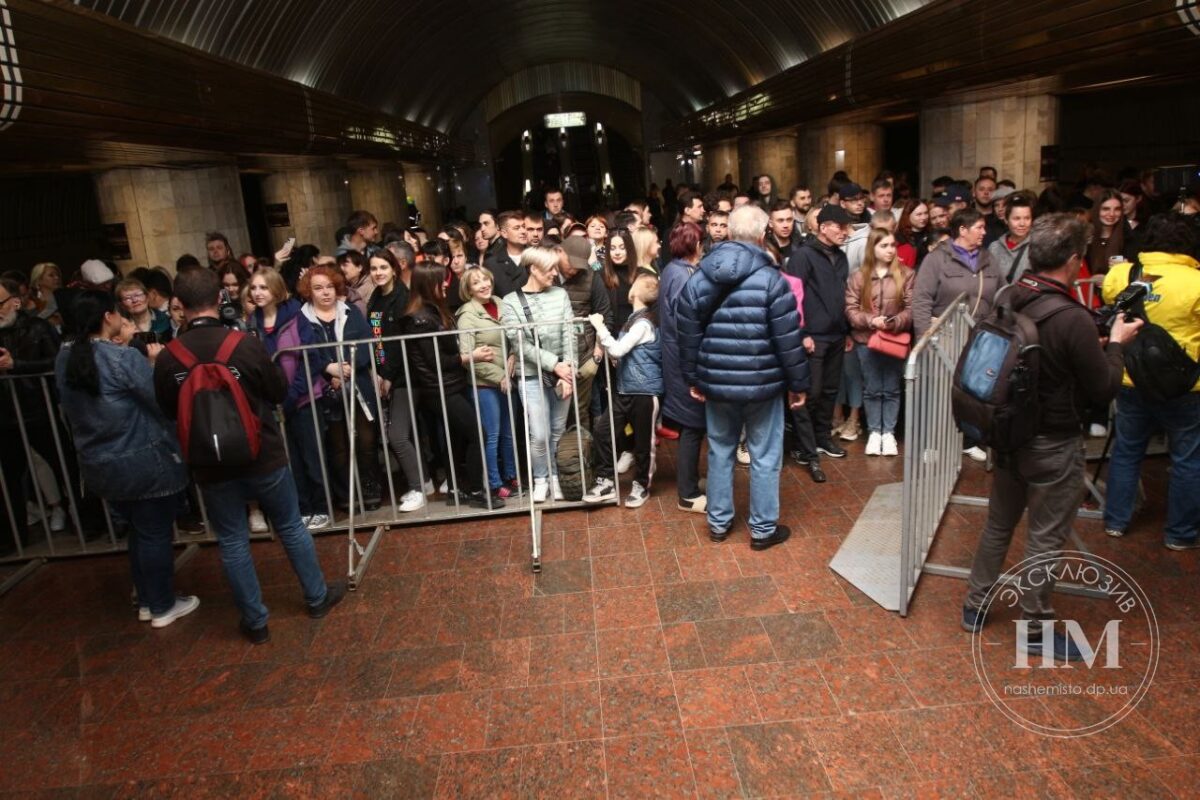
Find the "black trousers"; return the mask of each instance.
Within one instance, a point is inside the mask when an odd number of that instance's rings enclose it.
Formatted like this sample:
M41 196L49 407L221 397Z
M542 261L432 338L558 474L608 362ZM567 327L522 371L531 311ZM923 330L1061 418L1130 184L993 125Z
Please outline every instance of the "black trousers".
M435 420L440 431L448 424L450 436L447 451L438 453L436 467L445 470L446 480L450 479L449 465L453 461L459 491L476 491L484 486L480 429L476 422L477 414L474 398L469 388L460 392L445 394L445 419L442 415L441 394L422 399L422 408L428 411L426 419Z
M845 354L844 338L833 342L815 342L814 351L807 356L811 383L805 406L793 412L793 423L797 449L810 458L817 456L817 447L829 444L831 436L832 419L841 378Z
M655 450L654 441L660 402L657 397L645 395L615 395L611 423L618 432L623 430L628 422L632 427L635 459L635 472L633 480L649 489L655 468ZM596 473L597 477L613 478L614 470L609 415L601 414L596 421L594 436L594 450L596 454Z
M676 474L677 492L680 499L689 500L699 497L702 493L699 486L699 463L701 448L706 438L706 431L702 428L694 428L673 423L672 427L680 432L676 452Z

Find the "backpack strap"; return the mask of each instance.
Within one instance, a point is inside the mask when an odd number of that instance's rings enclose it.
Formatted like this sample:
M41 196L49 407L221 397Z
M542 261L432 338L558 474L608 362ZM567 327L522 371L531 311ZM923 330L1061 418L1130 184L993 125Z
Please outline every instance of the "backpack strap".
M229 361L235 349L241 342L244 336L241 332L234 330L228 332L212 362L227 366Z
M180 338L175 338L165 346L167 351L179 361L183 368L190 371L198 362L195 356L183 343Z

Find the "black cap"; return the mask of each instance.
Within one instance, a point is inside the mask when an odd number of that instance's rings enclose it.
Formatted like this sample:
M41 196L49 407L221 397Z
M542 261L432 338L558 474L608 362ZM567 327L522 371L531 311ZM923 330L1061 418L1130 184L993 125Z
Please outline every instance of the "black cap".
M954 202L948 193L944 192L935 197L933 200L933 205L943 208L947 208Z
M848 212L839 205L828 204L823 206L818 214L817 219L818 225L830 222L842 225L849 225L852 221Z
M970 203L970 194L967 188L959 184L955 184L950 186L946 189L945 196L948 197L950 202L957 202Z
M838 194L841 199L853 199L865 195L863 188L859 185L853 182L850 182L840 185Z

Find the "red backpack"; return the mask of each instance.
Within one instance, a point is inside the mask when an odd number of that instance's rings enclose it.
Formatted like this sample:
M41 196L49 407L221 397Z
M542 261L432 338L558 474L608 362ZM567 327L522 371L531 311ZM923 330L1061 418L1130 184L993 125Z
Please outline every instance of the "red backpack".
M166 348L188 372L181 386L177 420L178 437L185 461L192 467L241 467L253 463L258 457L261 443L260 422L238 380L229 369L228 361L245 335L235 330L227 334L213 360L201 363L179 338L172 340Z

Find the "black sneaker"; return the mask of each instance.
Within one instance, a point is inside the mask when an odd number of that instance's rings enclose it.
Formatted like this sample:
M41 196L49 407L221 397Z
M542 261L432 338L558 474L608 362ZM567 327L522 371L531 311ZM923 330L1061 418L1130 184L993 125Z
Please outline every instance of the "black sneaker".
M332 608L338 604L345 596L348 588L346 581L340 581L327 585L327 596L322 603L315 607L309 607L308 612L309 617L313 619L320 619L326 616Z
M505 504L504 500L493 494L484 492L483 490L477 490L466 495L469 504L473 507L484 509L490 508L495 509L503 508Z
M239 621L239 629L242 635L252 644L257 646L267 643L270 639L270 634L268 626L264 624L261 628L251 628L243 621Z
M1053 649L1053 658L1057 661L1076 662L1085 660L1088 656L1075 644L1074 640L1053 630L1050 645ZM1031 627L1026 638L1018 638L1018 648L1030 656L1041 657L1047 644L1040 628Z
M818 453L834 458L842 458L847 455L847 451L832 441L827 443L818 445L817 449Z
M710 541L717 543L723 542L729 537L730 533L729 529L720 532L710 529Z
M975 634L979 633L982 629L986 622L986 617L984 613L979 610L971 608L968 606L963 606L962 611L961 627L966 631Z
M767 549L783 542L790 538L791 533L789 527L782 525L777 525L775 532L770 536L763 538L752 538L750 546L752 550L759 551Z
M813 457L800 450L792 450L789 455L795 464L802 466L809 466L809 465Z
M809 465L809 469L810 475L814 483L824 483L827 481L827 477L821 468L819 463L820 462L814 459Z

